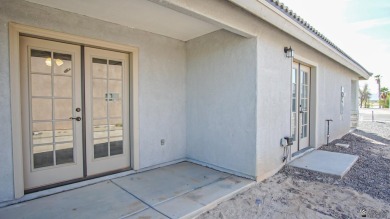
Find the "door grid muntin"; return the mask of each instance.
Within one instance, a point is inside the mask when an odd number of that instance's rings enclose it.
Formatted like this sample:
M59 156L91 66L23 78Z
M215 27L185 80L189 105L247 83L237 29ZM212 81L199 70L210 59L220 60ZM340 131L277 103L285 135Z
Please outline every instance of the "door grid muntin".
M91 61L92 67L91 81L92 81L92 105L93 147L93 159L102 159L114 156L120 156L124 154L123 147L123 96L124 92L123 61L99 57L93 57ZM94 88L99 84L104 85L102 86ZM103 112L98 112L102 110L103 108Z
M74 79L72 70L74 66L74 54L54 50L32 47L28 47L28 61L29 65L28 70L29 99L30 139L30 151L31 171L43 170L76 163L76 157L74 139L75 141L74 129L75 127L73 121L69 121L67 116L73 116L74 98L73 99L74 89ZM60 109L64 107L68 107L68 115ZM48 84L41 84L45 79L50 81ZM67 95L62 95L65 87ZM34 152L36 148L40 148L37 153ZM68 104L58 104L62 102L68 102ZM63 81L68 81L68 84L64 84ZM46 94L40 90L46 90ZM64 116L60 119L58 115ZM45 139L42 137L48 134ZM66 80L58 80L62 78ZM57 86L61 88L57 90ZM42 102L46 102L46 106ZM46 129L41 131L38 129ZM51 141L47 140L51 137ZM65 125L60 126L61 123Z

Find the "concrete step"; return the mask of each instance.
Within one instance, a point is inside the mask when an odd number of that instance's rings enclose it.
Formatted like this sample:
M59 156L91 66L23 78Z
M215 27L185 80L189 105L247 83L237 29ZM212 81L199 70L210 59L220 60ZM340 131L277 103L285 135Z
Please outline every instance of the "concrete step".
M295 160L288 164L290 166L303 169L314 171L331 175L336 176L342 178L352 167L359 157L355 155L325 151L321 150L315 150Z

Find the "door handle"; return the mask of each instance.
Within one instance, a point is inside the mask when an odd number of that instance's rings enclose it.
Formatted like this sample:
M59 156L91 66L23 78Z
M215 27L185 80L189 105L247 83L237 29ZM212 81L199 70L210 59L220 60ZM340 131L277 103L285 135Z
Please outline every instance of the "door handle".
M68 118L70 119L78 121L81 121L83 119L80 117L72 117Z

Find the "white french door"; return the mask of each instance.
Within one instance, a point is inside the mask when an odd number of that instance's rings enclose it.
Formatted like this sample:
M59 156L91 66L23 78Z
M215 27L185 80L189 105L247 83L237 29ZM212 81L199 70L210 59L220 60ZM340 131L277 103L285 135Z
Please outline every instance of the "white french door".
M294 62L293 63L292 73L291 80L292 91L291 100L291 135L293 139L293 144L291 149L292 153L303 149L309 146L310 126L310 67Z
M119 169L127 168L130 166L129 127L129 74L128 70L129 56L128 54L86 47L85 50L85 77L86 85L85 89L86 109L86 122L87 126L86 133L86 142L87 148L86 152L87 166L87 175L93 175Z
M119 170L130 167L129 120L129 54L114 52L100 49L84 48L85 55L83 60L81 56L83 48L80 46L20 36L21 84L24 179L25 190L29 190L75 180L81 180L87 177ZM85 69L81 68L84 61Z
M20 37L21 61L21 86L22 110L22 120L24 167L24 181L25 189L31 189L52 184L83 177L82 134L82 122L72 118L80 117L82 113L75 110L81 107L80 46L71 45L55 42L25 37Z

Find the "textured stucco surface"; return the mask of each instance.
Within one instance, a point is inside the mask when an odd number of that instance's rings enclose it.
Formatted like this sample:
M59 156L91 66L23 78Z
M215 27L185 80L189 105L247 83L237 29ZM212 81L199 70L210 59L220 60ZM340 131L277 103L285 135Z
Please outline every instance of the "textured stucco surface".
M256 101L257 107L257 117L256 151L257 157L256 174L259 179L272 175L283 165L281 161L283 150L280 146L280 139L290 135L290 86L291 60L284 57L283 47L291 45L296 54L317 64L317 73L315 77L317 82L316 92L311 92L316 95L317 103L316 112L312 112L311 122L316 121L315 128L315 135L311 141L312 146L318 147L326 141L326 131L325 119L331 118L335 121L331 125L331 138L333 139L349 131L350 117L350 102L351 80L358 80L357 75L350 70L314 49L319 46L315 38L303 42L298 40L232 3L221 0L215 0L204 3L197 1L165 0L152 0L184 12L190 11L198 16L208 18L220 22L225 28L237 30L257 36L258 41L257 46L257 97ZM345 100L344 117L340 120L340 91L342 85L347 93ZM278 25L284 26L286 31L293 30L287 21L283 19L277 19ZM307 35L302 31L298 31L298 36ZM265 16L271 12L263 11Z
M258 123L257 136L257 172L259 179L272 174L280 168L282 164L281 160L283 155L283 150L280 146L280 139L290 135L290 90L291 66L290 68L291 59L285 58L283 50L284 46L291 46L295 51L296 56L302 57L309 60L316 65L312 70L311 93L311 114L310 121L311 125L310 146L317 147L326 143L326 124L325 120L329 118L334 120L331 124L331 140L349 132L350 126L351 98L351 81L357 79L357 76L348 69L309 47L305 44L274 28L267 24L262 24L258 40L258 74L257 99L258 109L257 119ZM346 93L344 108L344 114L342 118L340 116L340 110L341 86L343 86Z
M187 113L187 157L253 176L255 172L256 118L256 38L248 39L226 31L218 31L187 41Z
M1 141L0 150L0 201L8 200L13 198L13 180L12 157L9 73L8 32L8 22L14 22L51 30L108 41L135 46L139 48L139 103L140 135L140 168L162 163L185 157L186 136L185 111L185 43L177 40L101 21L87 17L19 0L0 0L0 53L0 96L2 100L0 104L0 137ZM160 139L166 139L165 147L160 145Z
M311 146L317 147L326 142L326 128L325 119L330 118L334 120L331 126L331 140L349 131L351 103L351 80L357 80L357 76L348 69L313 49L311 40L305 44L229 2L221 0L203 2L197 1L165 0L161 2L182 12L193 11L199 18L207 16L227 29L233 29L257 35L257 37L248 39L224 30L215 32L184 42L71 13L19 0L0 0L0 96L2 100L0 104L0 140L0 166L6 168L0 168L0 202L13 198L13 183L10 106L8 40L8 22L15 22L46 29L140 47L139 72L140 163L141 168L186 157L256 177L263 178L275 172L283 165L281 161L283 150L280 146L280 138L290 135L290 88L291 60L284 57L283 47L291 45L297 55L317 65L313 83L315 87L312 98L317 100L317 106L311 110L312 133ZM340 119L340 91L342 85L346 91L344 116ZM165 147L160 145L160 139L166 139Z

